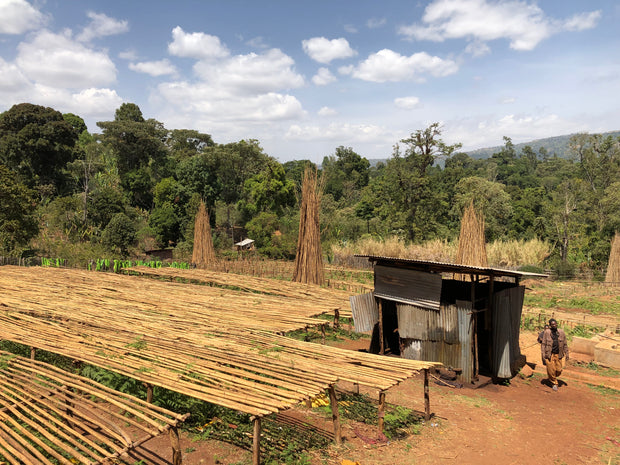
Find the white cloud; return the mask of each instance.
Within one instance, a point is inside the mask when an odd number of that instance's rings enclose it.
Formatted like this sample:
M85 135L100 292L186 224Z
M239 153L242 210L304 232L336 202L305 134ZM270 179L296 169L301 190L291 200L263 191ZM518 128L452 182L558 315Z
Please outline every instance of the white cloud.
M391 50L385 49L369 56L365 61L361 62L355 67L343 67L338 70L343 74L350 74L354 77L367 81L377 82L419 81L423 79L422 75L427 74L437 77L443 77L454 73L459 69L455 61L442 59L436 56L432 56L424 52L416 53L410 56L403 56Z
M465 49L465 52L470 54L475 57L480 57L486 55L490 53L490 47L486 43L478 41L473 41L468 44Z
M118 55L119 58L130 61L136 61L138 58L138 53L133 49L127 49L127 50L120 52Z
M500 101L501 104L509 104L517 102L515 101L517 100L513 97L505 97L507 98L502 98Z
M5 61L0 56L0 76L3 76L0 80L0 94L5 92L10 93L12 92L17 93L30 87L31 83L16 65Z
M159 76L168 75L175 75L177 72L176 67L167 59L162 59L164 60L133 63L129 63L129 68L134 71L148 74L155 77Z
M315 85L320 86L328 85L333 82L337 81L337 78L330 72L328 68L320 67L316 75L312 77L312 81Z
M223 58L229 56L229 51L226 46L221 43L218 37L199 32L193 33L185 33L181 27L177 26L172 30L173 41L167 45L169 53L175 56L200 59Z
M193 113L199 118L212 121L263 122L301 118L305 114L299 101L293 96L272 92L255 95L236 95L225 92L206 83L193 84L186 82L173 82L158 85L158 92L169 107L175 111L188 114Z
M31 30L36 30L46 22L45 16L30 4L24 0L2 0L0 3L0 34L21 34Z
M414 109L420 107L420 98L413 96L397 98L393 101L397 107L408 110Z
M124 33L129 30L129 26L127 20L119 20L110 17L102 13L97 13L90 11L86 14L91 21L89 25L85 27L81 33L77 36L77 40L81 41L88 42L95 38L97 38Z
M385 18L372 18L367 21L367 24L368 28L373 29L379 28L385 25L387 22Z
M30 42L19 43L16 64L29 79L43 85L54 87L62 87L75 89L108 84L116 81L116 70L115 66L106 53L96 51L72 40L69 33L63 35L42 31L32 38Z
M547 114L537 115L525 114L519 115L509 114L498 117L490 116L485 119L471 118L455 122L446 122L444 134L449 136L448 144L456 141L461 142L465 150L476 148L503 145L503 136L510 137L514 143L528 142L532 140L564 134L568 134L588 130L586 125L561 118L556 114Z
M320 63L328 63L335 59L339 59L348 58L356 55L358 53L351 48L347 40L343 38L334 39L332 40L322 37L317 37L302 41L302 45L304 52L314 60Z
M303 126L295 124L290 126L284 137L288 139L307 141L315 141L326 140L343 142L347 145L357 142L385 142L385 140L393 137L392 133L380 126L369 124L332 123L326 126L317 126L309 125Z
M576 30L594 27L600 16L600 12L584 13L575 16L564 22L547 18L541 8L535 3L519 0L502 0L492 2L488 0L435 0L426 7L422 20L424 24L414 24L401 27L398 32L409 39L440 41L450 39L467 38L482 42L504 38L510 41L510 47L516 50L532 50L543 40L562 30Z
M88 88L71 95L71 105L73 108L72 112L88 116L109 117L123 103L123 99L119 96L115 90L104 88L100 89L96 88Z
M570 18L564 21L560 28L570 31L580 31L590 29L595 27L603 14L598 10L593 12L577 14Z
M278 49L272 49L264 53L260 54L251 53L246 55L237 55L222 61L216 66L209 62L201 61L194 66L195 73L203 80L215 88L233 93L261 93L304 86L304 78L295 71L293 59Z
M264 49L269 48L267 44L265 42L263 37L261 36L257 36L247 41L246 44L257 49Z
M349 33L354 34L358 32L358 30L355 26L350 24L346 24L345 26L344 24L344 30Z
M337 115L337 111L335 109L325 106L324 105L317 113L318 115L323 117L328 116L332 116Z

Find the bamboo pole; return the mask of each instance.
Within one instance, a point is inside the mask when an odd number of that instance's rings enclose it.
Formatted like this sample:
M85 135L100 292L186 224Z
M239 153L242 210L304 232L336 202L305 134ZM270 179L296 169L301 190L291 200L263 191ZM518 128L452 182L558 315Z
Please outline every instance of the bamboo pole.
M172 461L173 465L182 465L182 453L180 445L180 441L179 434L177 428L173 426L169 430L169 435L171 443L172 451Z

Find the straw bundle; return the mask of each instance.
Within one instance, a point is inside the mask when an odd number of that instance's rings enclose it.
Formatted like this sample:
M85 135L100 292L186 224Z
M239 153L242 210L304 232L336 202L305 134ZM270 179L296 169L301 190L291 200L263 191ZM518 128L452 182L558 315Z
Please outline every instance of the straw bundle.
M198 268L205 269L209 263L215 262L215 253L212 239L211 230L208 213L204 202L201 202L195 219L194 240L192 259L192 263Z
M462 219L456 259L456 263L464 265L486 267L488 266L486 247L484 232L485 227L483 215L478 216L475 211L473 201L469 205L465 210Z
M321 285L324 281L324 268L320 238L319 212L323 183L323 179L318 179L317 171L306 168L304 173L302 185L301 200L299 233L293 277L293 281L298 282Z
M606 276L606 283L610 283L615 286L620 286L620 233L616 231L615 237L612 239L611 248L608 265Z

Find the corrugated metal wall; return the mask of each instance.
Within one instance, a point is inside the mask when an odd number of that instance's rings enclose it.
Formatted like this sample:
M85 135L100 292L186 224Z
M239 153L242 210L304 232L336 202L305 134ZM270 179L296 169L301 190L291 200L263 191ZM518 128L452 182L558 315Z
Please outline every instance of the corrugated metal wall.
M378 306L374 297L373 293L367 293L349 297L350 301L355 331L362 332L372 331L375 324L379 318L379 313Z
M474 363L473 352L473 322L470 302L464 301L458 301L455 305L441 304L439 310L431 310L412 305L402 304L397 304L399 334L402 341L402 350L401 355L405 358L440 362L449 367L462 370L463 381L471 382L473 378Z
M439 310L442 285L442 278L441 274L376 265L375 268L375 296L398 302L407 303L421 307Z
M525 290L524 286L518 286L500 291L494 294L493 334L492 355L492 369L495 375L500 378L511 378L514 364L520 355L519 340L520 324L521 314Z

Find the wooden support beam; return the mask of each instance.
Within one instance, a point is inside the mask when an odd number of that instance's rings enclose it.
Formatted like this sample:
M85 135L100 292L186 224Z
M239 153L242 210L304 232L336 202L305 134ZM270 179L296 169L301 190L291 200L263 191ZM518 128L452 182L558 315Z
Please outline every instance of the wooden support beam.
M254 423L253 432L253 454L252 465L260 465L260 447L261 425L261 421L260 417L253 417L252 419Z
M321 327L321 331L322 337L321 344L325 346L326 334L325 324L323 324L319 327Z
M334 312L334 325L333 323L334 330L335 330L339 329L340 325L339 319L340 317L340 312L338 308L336 308Z
M169 435L173 452L172 461L172 465L182 465L182 453L180 444L180 440L177 427L173 425L169 430Z
M424 369L424 393L425 415L425 420L429 421L431 417L430 406L430 401L429 378L429 369Z
M383 318L383 314L382 301L383 300L379 299L378 307L379 319L379 330L380 348L379 353L380 355L384 355L385 348L384 345L384 337Z
M35 360L36 352L36 348L33 346L31 346L30 353L30 359Z
M334 436L336 445L342 445L342 435L338 409L338 403L336 395L335 387L332 383L329 388L329 392L330 402L332 412L332 416L334 427Z
M378 432L380 436L384 430L384 419L385 413L386 397L386 393L383 389L379 393L378 416Z

